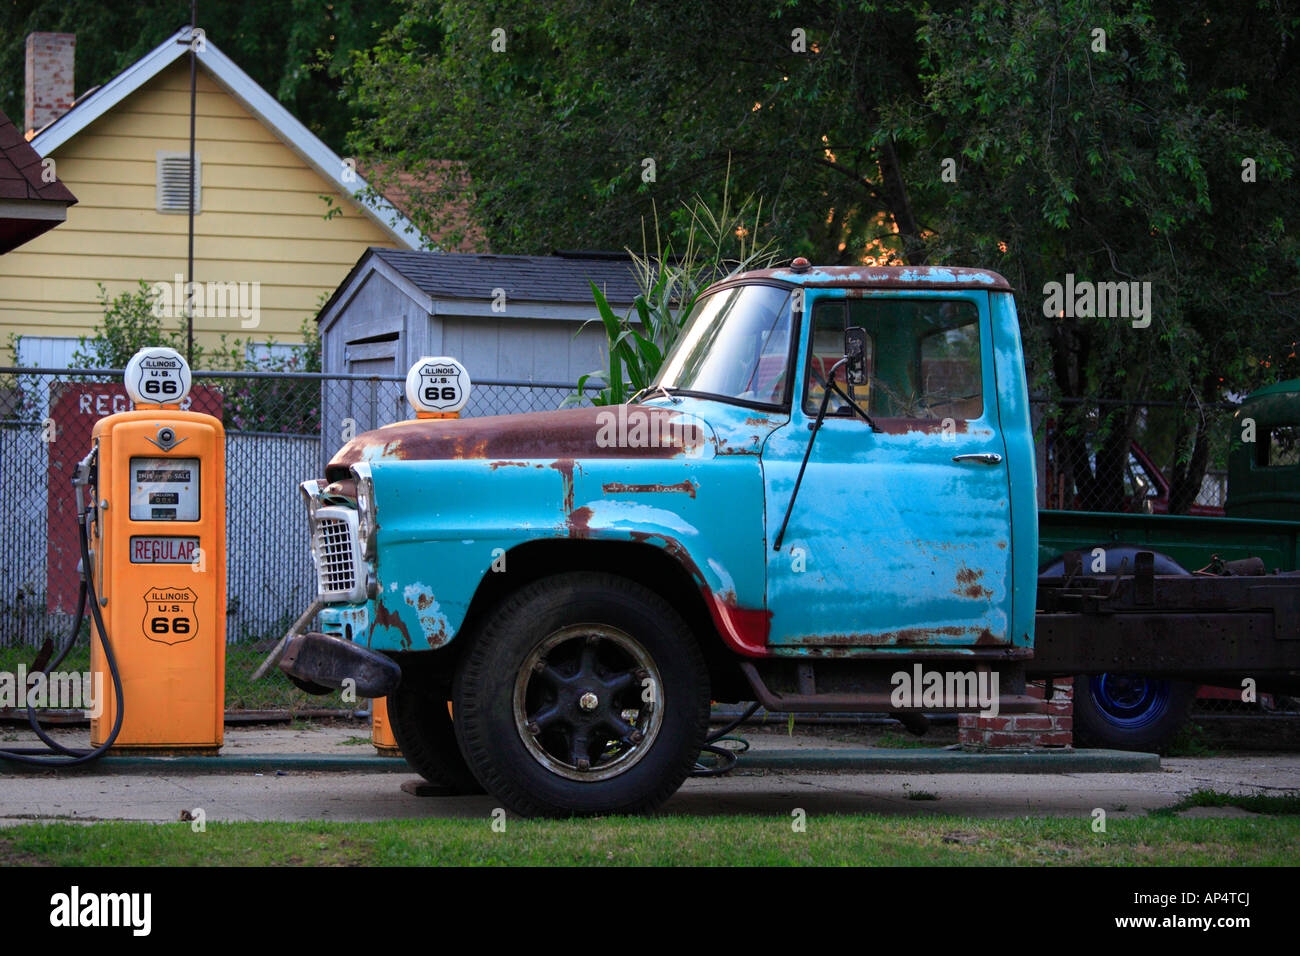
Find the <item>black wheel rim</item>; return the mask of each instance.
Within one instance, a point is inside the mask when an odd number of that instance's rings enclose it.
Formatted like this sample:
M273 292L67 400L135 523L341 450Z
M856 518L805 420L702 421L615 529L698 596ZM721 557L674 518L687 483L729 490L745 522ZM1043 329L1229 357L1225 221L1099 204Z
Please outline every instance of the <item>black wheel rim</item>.
M602 781L626 773L646 755L661 729L664 711L662 683L655 661L635 638L618 628L603 624L576 624L551 633L527 656L516 677L513 706L517 732L527 751L541 766L563 778L586 782Z

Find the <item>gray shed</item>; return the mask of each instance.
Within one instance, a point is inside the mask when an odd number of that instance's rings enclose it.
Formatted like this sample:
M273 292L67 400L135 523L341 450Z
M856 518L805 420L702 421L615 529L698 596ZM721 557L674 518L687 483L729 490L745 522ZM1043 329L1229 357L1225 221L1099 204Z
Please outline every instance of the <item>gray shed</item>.
M629 258L611 255L522 256L436 253L373 248L367 250L318 315L325 372L401 375L422 355L451 355L463 361L474 380L505 380L569 382L603 365L604 332L595 324L579 332L584 322L597 316L588 280L595 281L620 314L628 308L637 291Z
M598 317L588 280L596 282L619 314L625 314L637 292L631 260L623 255L594 253L529 256L442 253L369 248L317 315L325 373L402 376L423 355L449 355L462 361L475 385L467 415L555 408L572 389L493 386L492 382L575 383L580 376L604 367L606 339L600 323L583 324ZM327 381L324 405L324 435L336 434L346 415L363 429L410 417L400 385L385 382L359 394L357 383L348 383L344 396Z

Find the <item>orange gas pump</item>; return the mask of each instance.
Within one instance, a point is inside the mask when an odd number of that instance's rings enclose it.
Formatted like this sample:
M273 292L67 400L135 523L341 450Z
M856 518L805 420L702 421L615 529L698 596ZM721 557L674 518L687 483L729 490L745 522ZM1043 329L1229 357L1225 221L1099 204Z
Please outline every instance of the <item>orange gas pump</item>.
M224 431L220 419L180 409L190 387L190 371L182 356L168 347L139 351L127 365L125 385L135 409L106 417L95 424L90 450L77 466L75 478L81 578L76 613L67 642L51 662L52 647L43 648L31 673L50 675L74 646L85 617L91 618L91 673L95 687L112 689L111 694L95 695L102 705L91 717L91 749L70 748L48 736L28 699L28 722L45 747L0 750L0 759L53 768L85 765L112 749L217 752L223 740L226 587Z
M223 742L226 587L224 427L219 419L179 407L190 389L190 372L183 358L171 348L150 348L137 353L126 369L126 388L135 410L101 418L92 431L92 455L96 457L95 498L91 503L90 550L102 621L115 651L123 689L123 719L114 746L117 750L216 752ZM119 702L111 698L91 725L91 746L102 745L116 719ZM92 642L91 674L108 670L101 642Z

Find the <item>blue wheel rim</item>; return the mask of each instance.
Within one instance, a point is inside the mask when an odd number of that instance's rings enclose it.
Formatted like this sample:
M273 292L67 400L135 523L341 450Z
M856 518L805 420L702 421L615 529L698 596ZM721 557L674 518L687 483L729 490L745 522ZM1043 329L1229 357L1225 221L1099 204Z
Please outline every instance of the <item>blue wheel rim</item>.
M1103 674L1089 678L1089 693L1094 703L1112 724L1130 729L1136 729L1147 726L1160 718L1167 710L1172 692L1172 682L1127 675Z

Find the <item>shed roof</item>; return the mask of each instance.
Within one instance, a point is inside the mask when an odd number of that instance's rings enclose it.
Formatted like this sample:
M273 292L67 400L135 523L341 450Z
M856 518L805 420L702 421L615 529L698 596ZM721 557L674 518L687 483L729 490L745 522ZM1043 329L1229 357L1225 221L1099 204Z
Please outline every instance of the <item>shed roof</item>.
M638 293L633 262L624 258L573 256L535 256L438 253L372 248L366 254L377 256L427 294L438 298L493 299L496 289L503 289L508 299L541 302L588 302L592 299L589 280L597 285L611 302L630 303Z

